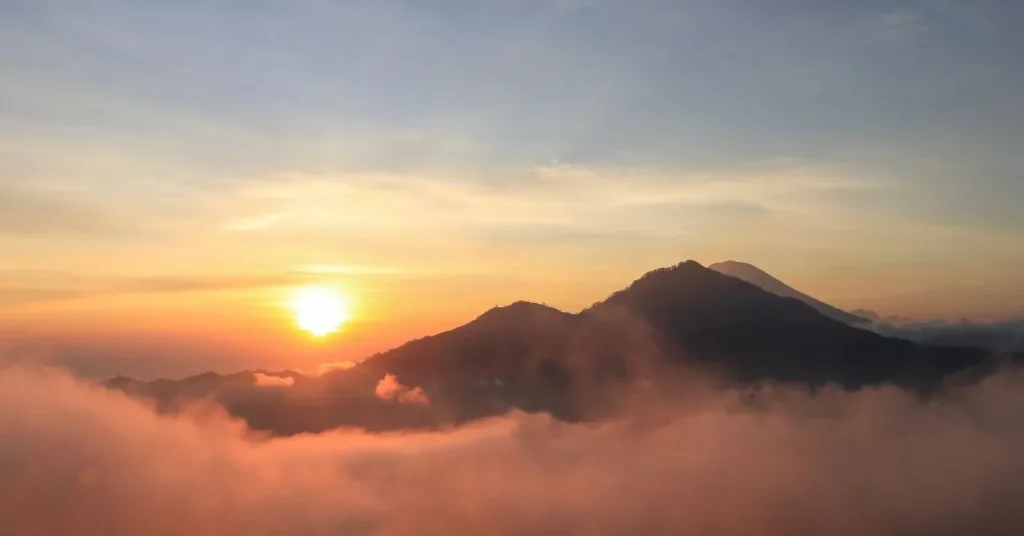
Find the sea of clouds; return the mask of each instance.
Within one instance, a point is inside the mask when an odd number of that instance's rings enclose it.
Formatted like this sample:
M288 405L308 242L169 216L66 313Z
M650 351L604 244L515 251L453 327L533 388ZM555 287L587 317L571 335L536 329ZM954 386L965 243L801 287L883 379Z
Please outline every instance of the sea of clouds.
M1024 533L1024 372L1008 371L926 401L891 386L851 392L770 386L740 391L693 383L678 398L645 393L628 397L629 411L616 418L588 424L568 424L545 416L516 413L443 431L375 434L351 429L273 438L252 431L215 405L198 405L180 413L159 415L145 403L79 380L61 371L15 366L0 369L0 527L10 536L261 535L551 534L852 535L1014 535Z

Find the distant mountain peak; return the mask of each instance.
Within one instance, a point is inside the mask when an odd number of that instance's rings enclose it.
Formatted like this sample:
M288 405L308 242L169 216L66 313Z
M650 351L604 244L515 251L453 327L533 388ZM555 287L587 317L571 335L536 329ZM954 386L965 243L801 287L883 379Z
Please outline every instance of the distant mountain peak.
M731 277L745 281L775 295L797 299L812 307L824 315L849 325L861 325L869 322L868 320L825 303L799 291L767 273L755 265L738 261L730 260L708 266L709 269Z
M743 269L749 269L758 271L767 275L768 274L756 266L752 264L740 261L730 260L717 263L708 266L709 269L726 269L730 268Z
M742 273L755 275L783 283L755 265L748 262L744 262L737 260L727 260L723 262L718 262L708 265L709 269L722 274L729 276L733 273Z

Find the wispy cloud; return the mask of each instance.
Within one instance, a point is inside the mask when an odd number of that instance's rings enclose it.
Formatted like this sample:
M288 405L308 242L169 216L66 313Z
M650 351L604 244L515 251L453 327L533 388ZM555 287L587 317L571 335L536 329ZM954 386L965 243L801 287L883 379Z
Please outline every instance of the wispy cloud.
M0 305L7 306L17 306L79 298L84 296L83 292L72 289L56 288L30 288L8 287L6 288L0 288Z
M118 292L144 292L161 293L214 291L289 285L307 282L311 278L296 274L279 273L281 274L238 274L179 276L167 276L127 279L109 283L105 288L109 291Z
M288 217L288 213L273 212L262 214L249 218L244 218L229 222L225 226L226 230L237 231L256 231L274 226Z
M851 179L832 171L807 167L703 173L699 172L557 164L487 181L440 177L422 174L346 174L331 176L293 176L244 194L239 200L243 211L246 197L278 199L268 213L248 217L261 225L248 225L246 230L291 228L320 229L364 228L369 232L435 230L505 226L510 227L558 226L592 231L642 227L654 232L667 226L661 213L658 221L651 221L645 214L663 207L735 210L736 206L749 207L757 212L814 211L829 193L885 188L881 182Z
M260 273L200 274L188 276L156 276L131 278L75 276L67 276L61 285L54 285L49 287L11 286L0 287L0 305L15 306L24 306L42 303L72 300L105 295L128 294L162 294L215 292L250 289L262 289L308 283L319 279L316 275L298 272L281 272L277 273Z
M31 235L103 235L122 234L127 231L123 223L119 225L109 214L86 202L67 196L64 192L28 187L17 188L0 182L0 234Z
M395 267L360 265L343 265L322 264L318 265L304 265L297 268L299 272L308 274L327 275L396 275L404 273L406 271Z

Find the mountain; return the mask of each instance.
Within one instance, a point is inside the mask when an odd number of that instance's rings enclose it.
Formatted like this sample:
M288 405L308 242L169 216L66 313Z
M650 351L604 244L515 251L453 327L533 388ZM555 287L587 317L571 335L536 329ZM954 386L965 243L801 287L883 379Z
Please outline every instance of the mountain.
M780 296L740 279L690 261L648 273L621 290L575 315L543 305L523 301L489 310L464 326L413 341L370 357L350 369L331 371L315 378L288 372L267 374L293 379L289 388L261 388L254 372L223 376L210 373L178 381L161 380L145 383L118 377L107 384L138 396L157 398L160 409L176 408L182 399L213 398L254 427L285 435L349 425L380 430L414 427L438 427L515 410L548 412L566 421L593 418L608 410L606 393L636 380L669 385L676 372L708 371L724 381L741 384L771 380L802 383L811 386L833 383L849 388L890 382L928 393L953 373L969 371L982 375L996 365L989 352L980 349L927 346L852 327L826 315L798 298ZM415 392L413 399L390 395Z
M800 300L776 295L750 283L689 261L673 267L652 271L590 310L617 307L639 315L657 337L662 354L673 360L700 363L720 372L724 377L740 381L779 380L818 384L833 382L849 387L888 382L920 388L931 388L947 375L983 363L989 353L979 349L930 347L852 327L827 316Z
M791 287L755 266L747 263L732 261L726 261L720 263L709 265L708 268L718 272L750 283L764 290L777 295L796 299L810 306L822 314L836 320L852 326L863 326L872 323L869 319L844 311L820 301Z
M628 287L575 315L540 305L523 302L490 310L466 325L444 333L414 341L366 360L357 369L371 372L369 378L392 372L404 383L423 386L429 393L442 386L464 392L480 382L495 378L527 399L578 385L632 377L652 367L689 364L712 370L725 379L746 382L772 379L817 384L833 382L852 387L888 381L919 386L933 385L941 376L982 360L973 349L935 349L857 329L827 316L798 299L779 296L747 282L689 261L647 273ZM339 372L338 377L355 377Z

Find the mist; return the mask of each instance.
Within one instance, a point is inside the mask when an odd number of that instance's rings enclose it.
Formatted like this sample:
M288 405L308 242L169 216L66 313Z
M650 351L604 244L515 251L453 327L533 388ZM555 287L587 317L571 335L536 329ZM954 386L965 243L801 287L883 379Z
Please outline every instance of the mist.
M750 391L694 386L679 398L647 393L629 398L630 416L585 424L568 424L545 415L516 413L436 432L376 434L353 429L275 438L255 432L214 404L200 404L177 413L160 415L143 402L77 380L62 372L20 367L0 370L0 522L9 535L141 535L343 534L362 535L437 534L641 534L788 535L1019 534L1024 528L1024 513L1017 507L1024 485L1024 373L1008 371L926 402L893 386L850 392L827 388L812 394L806 390L770 384Z
M943 320L910 321L892 317L883 319L875 319L871 327L875 331L886 336L903 338L921 343L951 346L972 346L984 348L999 352L1024 352L1024 318L1016 318L987 322L972 321L966 319L955 322Z

